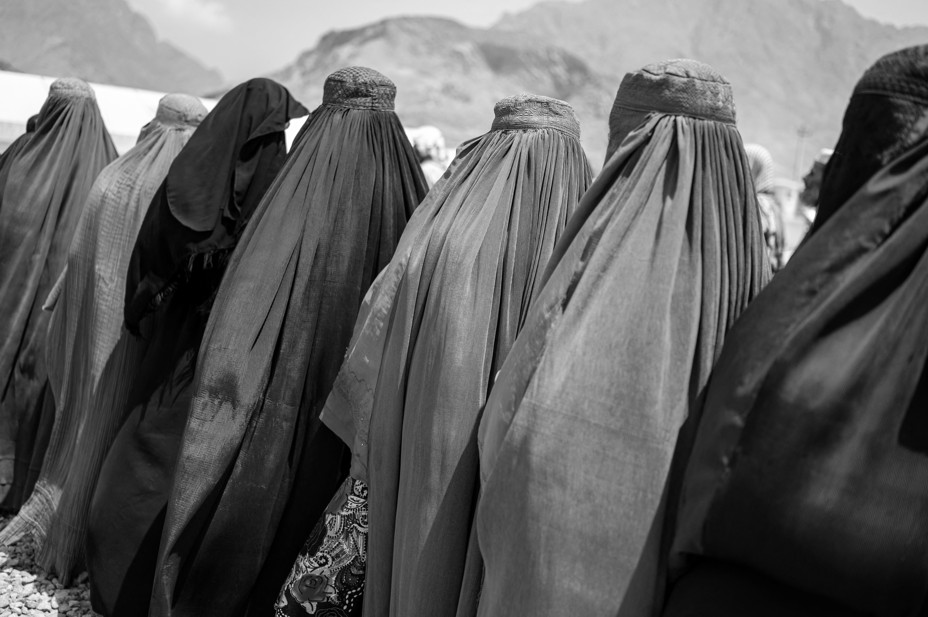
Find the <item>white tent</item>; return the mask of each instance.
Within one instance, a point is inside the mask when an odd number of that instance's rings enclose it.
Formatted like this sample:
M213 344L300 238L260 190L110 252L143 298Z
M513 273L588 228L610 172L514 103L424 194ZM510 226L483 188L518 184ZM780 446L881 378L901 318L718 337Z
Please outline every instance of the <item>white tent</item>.
M155 116L158 103L164 93L138 89L92 83L104 121L118 151L123 153L135 144L141 128ZM37 113L48 96L49 87L56 77L43 76L14 72L0 71L0 151L4 150L11 142L24 132L28 118ZM216 104L216 99L200 99L209 110Z

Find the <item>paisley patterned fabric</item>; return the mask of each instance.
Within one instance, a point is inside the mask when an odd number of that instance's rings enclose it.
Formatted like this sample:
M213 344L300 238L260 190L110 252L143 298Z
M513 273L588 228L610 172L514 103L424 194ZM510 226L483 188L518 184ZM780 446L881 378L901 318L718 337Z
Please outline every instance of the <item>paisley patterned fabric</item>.
M363 481L348 478L330 506L327 513L317 524L296 561L281 591L275 610L276 617L290 617L308 615L331 617L346 617L360 615L367 555L368 521L368 487Z

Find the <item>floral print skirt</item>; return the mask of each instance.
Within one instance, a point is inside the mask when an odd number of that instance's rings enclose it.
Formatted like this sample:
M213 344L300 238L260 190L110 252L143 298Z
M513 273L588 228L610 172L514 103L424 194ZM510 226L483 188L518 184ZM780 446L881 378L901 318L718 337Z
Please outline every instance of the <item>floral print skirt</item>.
M345 482L321 520L315 526L297 559L282 589L275 607L276 617L293 617L311 615L322 617L361 617L367 555L368 521L368 486L362 481L349 477Z

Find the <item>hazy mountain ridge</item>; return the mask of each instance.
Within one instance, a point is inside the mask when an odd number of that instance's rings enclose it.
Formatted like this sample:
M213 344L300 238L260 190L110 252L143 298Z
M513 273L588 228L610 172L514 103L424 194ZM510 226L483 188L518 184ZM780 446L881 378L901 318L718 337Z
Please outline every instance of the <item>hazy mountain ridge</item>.
M607 87L585 61L560 48L545 45L529 35L501 35L491 31L472 28L448 19L423 17L404 17L389 19L356 29L332 32L323 36L316 47L302 54L294 63L272 76L289 87L296 97L312 108L321 101L323 81L328 74L342 66L361 65L376 68L391 78L397 85L397 110L406 125L436 124L444 132L449 143L454 144L487 132L493 119L493 105L502 97L525 91L532 91L576 102L577 108L591 115L601 115L609 104L609 97L601 96Z
M97 82L165 91L181 91L199 95L222 84L221 76L171 45L158 40L149 22L129 7L124 0L3 0L0 4L0 59L21 71L56 76L76 76Z
M573 104L581 119L584 144L595 166L601 163L606 141L606 122L612 99L623 75L650 62L676 57L690 57L711 63L733 83L740 127L745 140L765 144L773 153L782 173L791 173L796 157L798 127L811 130L803 158L807 164L817 148L833 145L840 130L841 117L852 87L865 68L888 51L928 41L928 28L899 28L869 20L837 0L587 0L580 2L543 2L519 13L507 14L490 29L472 28L444 18L397 17L355 29L330 32L292 64L274 75L308 106L319 104L324 76L339 67L356 64L374 67L392 78L398 86L397 109L406 125L434 124L444 131L450 144L484 133L491 124L493 104L504 96L526 91L562 98Z

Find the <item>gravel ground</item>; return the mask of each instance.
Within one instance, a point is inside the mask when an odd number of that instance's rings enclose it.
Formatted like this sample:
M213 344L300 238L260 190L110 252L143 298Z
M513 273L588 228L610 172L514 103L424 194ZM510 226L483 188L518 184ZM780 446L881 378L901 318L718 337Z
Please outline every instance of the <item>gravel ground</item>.
M87 573L80 574L69 587L62 586L57 577L46 575L34 562L35 545L31 538L26 538L11 546L0 546L0 617L17 617L21 615L28 617L92 617L97 615L91 610L87 577ZM4 527L9 519L0 517L0 528Z

